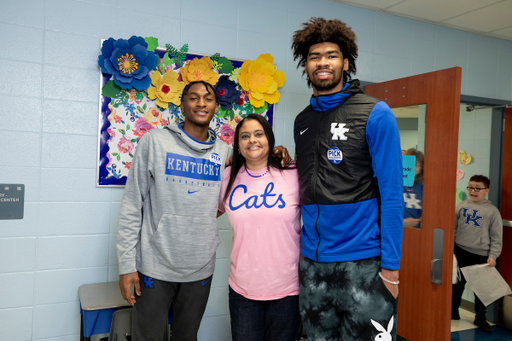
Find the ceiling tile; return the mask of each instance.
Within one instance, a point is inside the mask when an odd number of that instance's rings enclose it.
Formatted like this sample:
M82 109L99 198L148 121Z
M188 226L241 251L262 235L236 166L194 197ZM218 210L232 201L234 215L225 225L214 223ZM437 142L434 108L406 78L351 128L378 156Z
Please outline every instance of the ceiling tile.
M508 0L494 4L484 8L447 20L443 21L443 23L460 27L474 31L489 32L509 27L512 20L511 18L512 8L512 1Z
M333 1L342 3L354 6L373 9L383 9L392 6L404 0L359 0L355 1L339 0L333 0Z
M500 37L500 36L510 40L512 39L512 27L509 27L504 29L493 31L492 34Z
M466 31L489 35L501 39L512 40L510 28L512 9L512 0L401 0L329 0L331 1L345 4L392 15L404 17L430 23L434 22L439 25ZM318 0L309 0L313 2Z
M386 11L393 14L415 17L434 22L436 22L451 18L502 1L500 0L431 0L427 1L409 0L397 4L386 9Z

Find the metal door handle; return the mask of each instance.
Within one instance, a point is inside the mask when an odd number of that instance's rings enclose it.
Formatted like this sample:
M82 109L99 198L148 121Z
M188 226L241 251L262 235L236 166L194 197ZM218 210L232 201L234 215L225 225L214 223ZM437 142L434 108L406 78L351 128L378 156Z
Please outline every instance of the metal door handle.
M433 243L433 258L431 262L431 282L436 285L441 286L442 284L442 279L443 257L443 242L444 232L442 229L434 228Z
M442 259L433 259L431 262L431 282L436 285L441 286L442 284Z

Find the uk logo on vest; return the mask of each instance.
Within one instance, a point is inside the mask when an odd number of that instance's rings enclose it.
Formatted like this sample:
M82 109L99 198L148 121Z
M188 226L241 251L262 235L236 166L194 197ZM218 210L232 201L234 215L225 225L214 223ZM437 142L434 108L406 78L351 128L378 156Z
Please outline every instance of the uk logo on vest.
M350 131L349 130L348 128L344 128L346 124L344 123L338 123L334 122L332 123L331 124L331 129L330 131L332 135L332 140L347 140L347 136L344 134Z

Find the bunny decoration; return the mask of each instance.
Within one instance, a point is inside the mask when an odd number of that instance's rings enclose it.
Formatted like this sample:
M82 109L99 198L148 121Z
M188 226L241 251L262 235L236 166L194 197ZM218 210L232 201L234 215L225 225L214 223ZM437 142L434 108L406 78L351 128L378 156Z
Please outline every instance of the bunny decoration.
M389 322L386 330L382 325L375 321L371 319L371 322L380 333L376 336L374 340L377 341L392 341L391 330L392 332L393 326L394 317L392 316Z

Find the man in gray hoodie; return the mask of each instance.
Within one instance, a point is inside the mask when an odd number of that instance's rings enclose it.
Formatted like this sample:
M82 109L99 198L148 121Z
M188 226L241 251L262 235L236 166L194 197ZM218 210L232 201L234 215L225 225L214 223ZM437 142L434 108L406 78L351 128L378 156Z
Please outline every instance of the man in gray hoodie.
M479 264L488 264L488 266L496 266L496 260L501 253L502 245L502 241L503 225L500 213L496 207L488 200L485 197L489 191L490 180L485 176L481 175L475 175L470 178L469 185L467 188L470 199L457 204L456 209L455 232L455 244L454 251L459 267L462 267ZM466 281L461 274L461 279L458 283L453 285L452 304L452 319L459 320L460 318L458 310L460 304ZM478 326L480 330L487 332L491 332L491 328L489 324L486 320L486 307L475 294L475 309L476 313L474 324Z
M161 341L166 328L169 308L173 303L173 340L196 340L199 326L207 304L215 262L215 253L220 242L216 217L221 178L226 160L231 155L231 148L225 143L216 138L216 133L208 127L218 107L217 93L210 84L203 82L191 82L183 91L181 109L186 118L181 125L170 124L163 129L154 129L145 134L139 141L128 177L122 201L118 225L117 248L120 278L120 288L124 298L133 306L132 340L152 340ZM130 293L131 283L135 286L135 296Z

